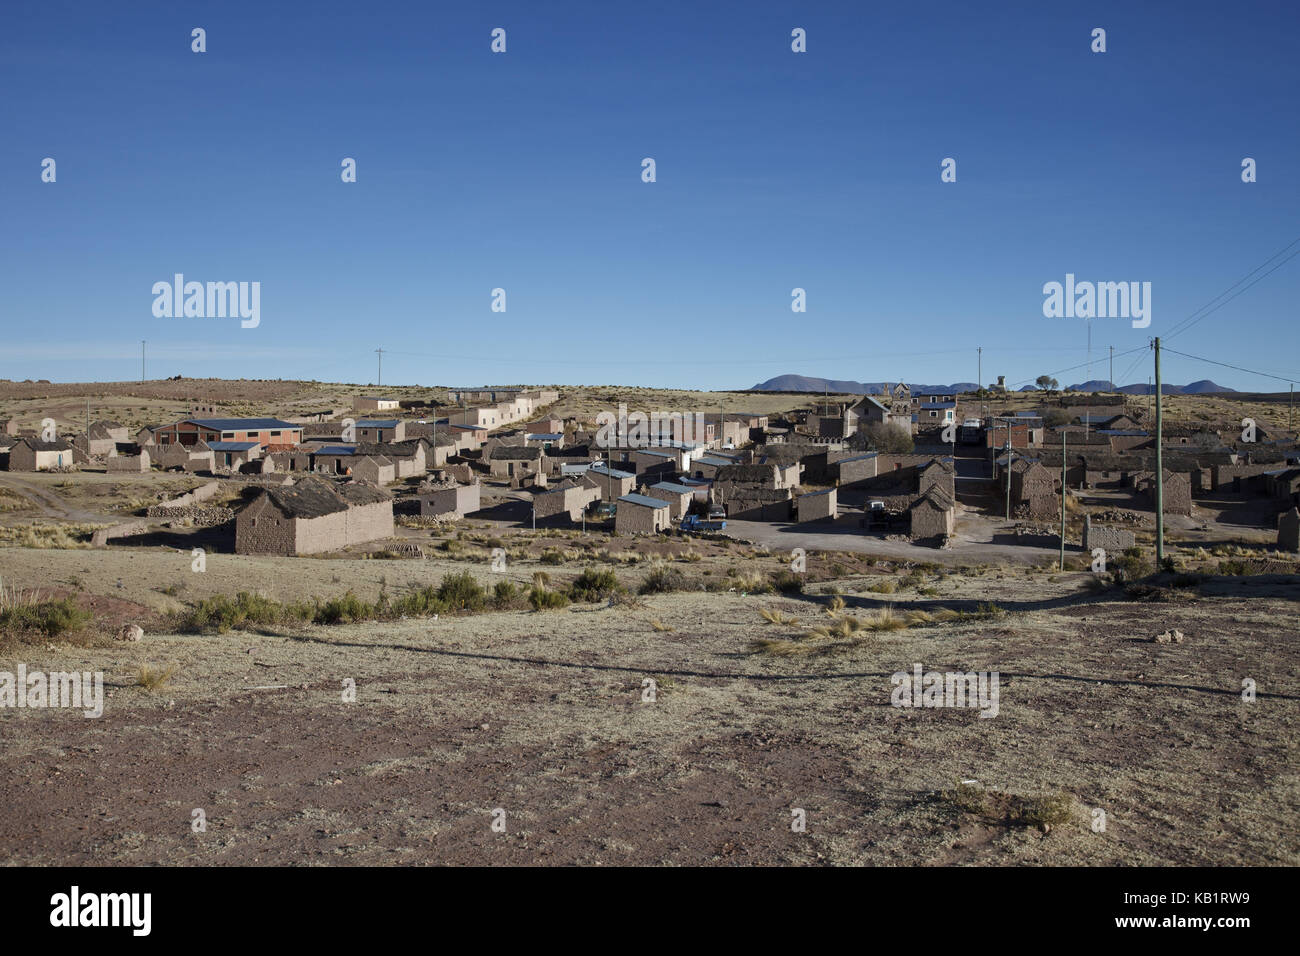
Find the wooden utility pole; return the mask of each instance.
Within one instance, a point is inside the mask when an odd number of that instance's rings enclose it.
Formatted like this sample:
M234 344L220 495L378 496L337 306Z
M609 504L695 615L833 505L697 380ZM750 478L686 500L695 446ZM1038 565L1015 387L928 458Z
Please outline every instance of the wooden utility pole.
M1162 410L1160 348L1160 337L1155 337L1154 342L1154 351L1156 446L1155 506L1156 510L1156 553L1157 565L1162 565L1165 557L1163 503Z
M145 348L146 344L145 340L141 340L141 361L142 363L141 380L142 385L146 381L145 364Z
M382 386L382 355L384 350L381 347L375 350L378 356L378 363L377 386Z
M1062 429L1062 458L1061 479L1062 483L1061 494L1061 525L1060 548L1059 570L1064 571L1065 553L1066 519L1066 441L1067 433Z

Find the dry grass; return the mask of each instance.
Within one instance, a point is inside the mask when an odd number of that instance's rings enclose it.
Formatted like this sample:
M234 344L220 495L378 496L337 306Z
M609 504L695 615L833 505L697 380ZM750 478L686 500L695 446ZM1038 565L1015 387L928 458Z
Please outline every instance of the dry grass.
M90 547L90 536L102 525L90 524L52 525L9 527L0 527L0 547L17 547L37 549L84 549Z
M173 663L160 668L147 664L141 665L137 670L137 676L136 685L142 687L151 692L163 689L169 682L179 668L178 664Z
M1045 832L1056 826L1071 822L1075 816L1075 800L1064 792L1030 795L1024 795L985 790L975 784L965 782L954 788L936 793L936 802L959 814L976 817L987 823L1000 823L1009 827L1039 828Z
M781 626L797 626L799 623L798 619L792 616L787 616L777 610L766 608L760 608L759 613L760 617L767 622Z

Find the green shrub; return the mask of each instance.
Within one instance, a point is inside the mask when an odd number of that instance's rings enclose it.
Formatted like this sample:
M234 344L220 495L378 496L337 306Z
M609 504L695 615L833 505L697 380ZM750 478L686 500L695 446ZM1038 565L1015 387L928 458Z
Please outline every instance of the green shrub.
M493 591L493 601L496 606L502 608L511 606L519 596L519 590L513 581L503 580L495 585Z
M446 575L438 589L437 596L450 610L460 610L473 611L482 610L487 602L486 590L469 572Z
M368 620L376 616L376 606L360 599L351 590L341 597L331 599L318 606L313 623L322 624L345 624Z
M653 568L644 578L638 589L638 593L644 595L649 594L668 593L686 589L686 578L682 572L674 568L664 566Z
M569 601L568 597L561 592L548 590L543 587L534 586L529 593L529 604L537 611L562 608L568 605Z
M782 571L773 575L772 584L775 589L785 594L802 593L804 586L803 576L789 571Z
M80 608L71 597L60 599L20 605L0 611L0 633L38 633L46 637L56 637L79 629L91 619L92 615Z
M608 569L598 570L594 568L586 568L572 584L569 590L569 595L572 601L593 603L601 601L622 588L613 571Z

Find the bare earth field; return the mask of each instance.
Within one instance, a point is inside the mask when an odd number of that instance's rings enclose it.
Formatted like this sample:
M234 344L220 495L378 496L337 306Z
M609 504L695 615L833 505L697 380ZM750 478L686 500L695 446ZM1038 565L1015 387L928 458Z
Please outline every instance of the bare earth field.
M828 619L829 596L685 592L647 596L641 605L576 604L564 609L203 635L165 633L166 613L201 594L253 590L283 598L353 589L372 598L382 581L391 593L468 567L488 585L497 579L480 560L391 561L211 557L207 573L192 574L186 556L137 547L111 551L0 549L0 574L10 583L98 597L108 622L146 620L141 643L25 644L0 652L0 669L103 670L107 696L102 719L58 710L0 710L0 858L10 864L1081 864L1300 864L1300 707L1294 615L1300 584L1295 576L1216 578L1179 600L1151 603L1081 588L1085 574L1026 569L928 573L927 593L877 594L884 573L852 573L836 581L849 613L998 605L1005 614L884 632L827 653L781 657L751 652L755 638L790 638ZM890 706L890 674L917 664L936 670L1000 671L1000 713L990 720L969 709L909 709ZM1046 831L970 810L940 794L965 782L1010 799L1064 793L1073 818ZM153 692L135 684L139 666L177 664L172 682ZM675 565L701 574L733 556ZM633 590L646 571L630 565L617 574ZM1151 643L1167 627L1183 631L1184 643ZM581 563L547 569L557 582L573 577ZM806 810L807 832L791 831L793 809ZM1258 699L1242 701L1242 679L1256 681ZM509 575L525 582L537 567L526 561ZM207 832L191 832L196 807L206 814ZM1107 815L1104 833L1090 828L1094 807ZM185 575L192 582L175 597L163 592ZM491 829L495 809L505 810L505 833ZM780 611L788 623L767 623L759 610ZM654 701L643 700L644 679L657 681ZM356 682L356 702L341 700L348 679Z

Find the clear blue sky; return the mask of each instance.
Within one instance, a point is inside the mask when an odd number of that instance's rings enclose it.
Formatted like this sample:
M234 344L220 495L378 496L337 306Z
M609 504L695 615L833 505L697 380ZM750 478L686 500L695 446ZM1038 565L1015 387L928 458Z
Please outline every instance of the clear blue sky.
M1080 280L1152 282L1151 328L1116 319L1093 320L1094 377L1107 378L1106 346L1131 350L1173 326L1300 235L1300 125L1297 120L1300 15L1294 3L617 3L222 3L7 3L0 7L0 278L4 286L0 377L126 381L139 376L139 340L149 340L149 374L373 382L379 346L387 384L602 383L714 388L745 387L783 372L859 380L973 381L982 344L984 378L1018 382L1086 361L1084 321L1044 318L1042 285L1073 272ZM1186 352L1300 379L1299 258L1169 343ZM190 280L261 282L261 326L214 318L154 318L151 286L181 271ZM1168 355L1168 382L1208 378L1242 390L1286 390L1285 384ZM1115 361L1120 382L1147 381L1150 355ZM807 29L808 53L790 52L792 28ZM807 289L808 312L791 313L791 288ZM207 53L191 53L191 28L207 29ZM489 51L492 28L507 29L507 53ZM1242 157L1258 161L1258 183L1241 182ZM342 158L357 159L358 183L340 181ZM1092 28L1107 29L1107 53L1090 52ZM944 157L957 159L957 183L939 182ZM57 160L57 183L40 182L42 158ZM492 288L506 289L508 312L490 312ZM642 157L657 160L657 183L641 182ZM1063 384L1084 380L1082 369L1058 374Z

